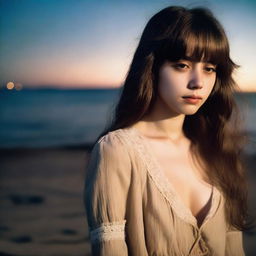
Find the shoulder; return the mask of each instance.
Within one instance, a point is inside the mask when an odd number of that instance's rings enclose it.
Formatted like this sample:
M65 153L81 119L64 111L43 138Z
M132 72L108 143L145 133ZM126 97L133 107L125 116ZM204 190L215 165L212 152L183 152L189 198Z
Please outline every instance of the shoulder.
M110 179L114 180L118 177L125 180L126 184L130 179L134 179L138 178L146 182L147 173L145 169L144 161L142 161L137 150L136 151L137 146L135 145L136 141L132 140L133 134L128 130L124 128L112 131L99 138L95 144L91 153L90 160L88 165L88 169L87 173L102 174L106 179Z
M119 129L117 130L111 131L104 135L105 136L100 137L96 143L97 146L101 148L102 147L106 148L108 150L112 151L116 151L117 154L119 150L124 150L128 151L128 146L124 137L124 133L123 129Z
M98 140L95 144L92 150L92 155L96 156L97 154L97 158L103 158L107 160L118 161L118 160L122 160L122 162L127 161L130 155L129 145L126 142L126 141L124 137L125 134L122 128L117 130L111 131L106 134L98 139Z
M123 134L123 129L119 129L117 130L111 131L106 134L97 140L99 141L95 142L98 144L106 144L116 146L120 145L120 146L124 145Z
M121 182L123 184L129 184L131 179L132 165L132 161L128 150L126 146L118 136L117 132L109 132L109 133L101 137L95 144L92 150L88 161L86 167L86 175L85 179L86 181L85 185L88 187L97 184L100 186L104 187L104 184L109 184L109 186L115 186Z

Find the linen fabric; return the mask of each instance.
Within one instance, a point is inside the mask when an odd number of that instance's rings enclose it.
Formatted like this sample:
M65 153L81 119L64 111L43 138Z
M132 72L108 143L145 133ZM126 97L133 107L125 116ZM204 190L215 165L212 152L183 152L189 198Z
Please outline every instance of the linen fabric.
M155 160L148 145L143 137L132 126L110 132L100 138L93 147L87 167L84 194L84 200L90 236L91 247L93 256L203 256L244 256L242 233L227 224L224 211L225 199L221 192L217 188L213 187L211 199L211 206L200 228L196 219L185 205Z

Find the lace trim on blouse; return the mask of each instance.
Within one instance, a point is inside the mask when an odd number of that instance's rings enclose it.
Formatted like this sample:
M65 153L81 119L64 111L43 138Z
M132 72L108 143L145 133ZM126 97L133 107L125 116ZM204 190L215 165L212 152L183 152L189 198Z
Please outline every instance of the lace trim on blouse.
M97 228L91 231L90 232L90 238L92 243L96 243L105 241L116 240L125 240L125 226L126 220L122 220L124 221L113 222L105 223L102 224Z
M142 160L147 168L149 176L155 184L160 192L166 199L170 204L175 212L180 218L198 228L197 219L193 215L190 210L186 207L180 199L176 192L161 169L155 161L154 157L153 157L145 144L144 140L135 128L129 127L131 128L127 128L116 130L125 140L127 144L137 151L139 156ZM211 207L202 224L200 228L214 215L218 207L219 198L220 194L216 187L213 187L212 196Z

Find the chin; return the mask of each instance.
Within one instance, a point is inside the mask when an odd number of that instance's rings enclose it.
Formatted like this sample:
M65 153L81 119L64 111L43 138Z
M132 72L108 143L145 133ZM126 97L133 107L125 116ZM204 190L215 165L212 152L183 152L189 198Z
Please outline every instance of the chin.
M192 112L184 113L186 115L193 115L197 113L197 111Z
M182 112L183 114L188 115L192 115L196 114L199 109L199 107L195 107L188 109L184 109Z

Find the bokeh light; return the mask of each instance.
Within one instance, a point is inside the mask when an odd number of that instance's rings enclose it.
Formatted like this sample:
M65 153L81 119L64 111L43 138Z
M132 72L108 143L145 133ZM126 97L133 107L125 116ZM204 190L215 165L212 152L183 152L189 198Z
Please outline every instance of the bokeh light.
M15 86L13 82L9 82L6 84L6 88L9 90L10 90L14 89L14 85Z

